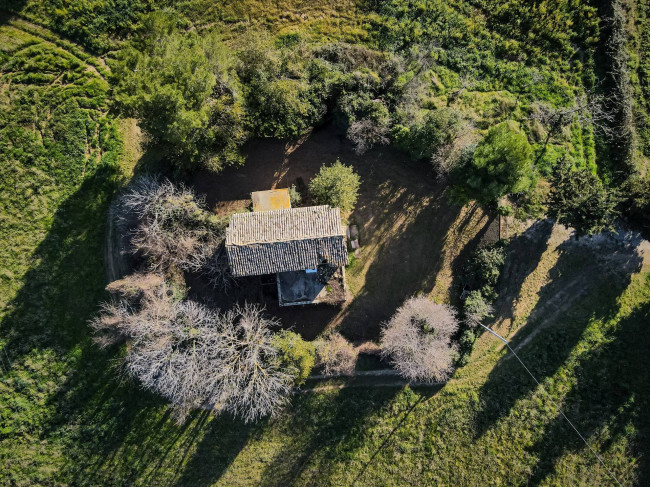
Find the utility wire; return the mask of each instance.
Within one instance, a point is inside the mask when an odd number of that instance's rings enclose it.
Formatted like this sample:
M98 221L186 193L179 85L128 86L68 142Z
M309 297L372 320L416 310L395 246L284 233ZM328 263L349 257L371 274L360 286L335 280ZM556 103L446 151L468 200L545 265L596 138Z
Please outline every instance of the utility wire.
M509 342L498 334L483 324L479 323L479 325L503 342L538 386L544 391L553 405L572 428L607 472L611 478L617 485L622 487L622 485L610 469L606 465L603 460L594 449L590 445L574 424L568 418L557 403L553 399L551 395L542 385L532 373L509 344Z

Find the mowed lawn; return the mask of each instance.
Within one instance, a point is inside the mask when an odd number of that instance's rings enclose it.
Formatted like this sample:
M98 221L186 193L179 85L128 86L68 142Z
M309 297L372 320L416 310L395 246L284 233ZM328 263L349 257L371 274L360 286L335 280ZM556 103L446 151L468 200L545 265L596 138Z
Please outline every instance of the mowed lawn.
M165 403L138 387L115 368L121 349L100 350L93 345L86 324L105 295L103 248L107 206L128 169L119 164L119 147L87 166L86 159L93 150L93 136L88 137L90 149L74 152L74 166L62 167L46 138L23 139L23 150L41 144L46 151L33 171L21 172L24 151L12 154L14 165L2 161L12 179L3 178L2 204L12 211L3 210L0 417L0 483L10 485L445 485L610 485L607 474L563 420L547 397L491 335L482 335L469 362L443 389L342 388L296 394L289 408L278 417L250 425L198 411L182 425L176 425ZM647 243L633 239L621 244L586 244L569 240L566 231L541 221L512 238L493 327L513 340L513 344L556 402L560 404L624 486L650 483L648 456L649 381L646 356L650 345L650 272ZM391 169L368 165L358 218L368 237L358 268L349 274L356 293L389 309L395 302L383 303L379 293L392 288L391 301L402 300L391 281L395 264L373 271L374 254L402 251L408 243L397 240L412 228L424 228L441 255L462 256L465 247L458 235L481 216L469 207L450 218L448 211L434 211L444 201L426 175L406 163ZM402 294L422 290L441 300L452 296L455 260L425 253L406 265L423 275ZM403 173L423 187L409 197L408 188L398 191L395 174ZM3 27L2 36L17 39L11 50L39 40ZM29 210L39 225L20 224L24 205L41 203ZM39 185L23 190L36 174L48 181L46 196ZM55 78L23 78L45 91ZM102 118L100 106L97 114L72 112L71 127L84 116ZM394 200L406 213L379 212ZM2 108L16 110L15 98L4 98ZM11 250L19 237L20 252ZM409 217L421 226L411 228Z

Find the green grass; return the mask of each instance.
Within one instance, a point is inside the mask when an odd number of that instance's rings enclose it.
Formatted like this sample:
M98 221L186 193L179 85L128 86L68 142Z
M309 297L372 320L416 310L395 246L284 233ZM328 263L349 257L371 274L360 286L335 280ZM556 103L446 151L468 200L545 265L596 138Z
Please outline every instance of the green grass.
M102 351L92 344L87 324L104 295L103 241L107 206L129 168L122 167L120 134L107 106L108 86L87 64L101 65L66 49L67 44L44 42L43 33L25 31L18 24L0 25L0 365L0 483L8 485L351 485L609 485L607 475L563 421L545 395L491 336L480 337L470 362L442 389L349 388L297 395L282 416L250 425L196 411L184 425L176 425L163 401L142 390L114 367L121 350ZM521 351L521 355L623 483L642 485L650 481L647 440L649 432L650 384L646 358L650 343L650 275L636 268L624 276L596 275L586 294L581 295ZM512 300L499 303L506 314L516 301L534 308L503 333L535 331L555 295L569 288L575 277L584 274L585 254L562 247L555 262L547 255L510 255L514 265L548 266L549 280L531 288L527 280L508 277ZM464 95L459 103L489 107L495 114L500 104L492 95ZM314 16L309 27L326 36L340 27ZM351 9L341 13L340 29L357 32ZM578 154L587 154L587 136L571 133ZM263 3L270 10L268 24L278 25L281 12ZM436 72L449 74L451 64L441 63ZM301 18L292 18L286 28L301 24ZM408 32L419 32L411 18Z

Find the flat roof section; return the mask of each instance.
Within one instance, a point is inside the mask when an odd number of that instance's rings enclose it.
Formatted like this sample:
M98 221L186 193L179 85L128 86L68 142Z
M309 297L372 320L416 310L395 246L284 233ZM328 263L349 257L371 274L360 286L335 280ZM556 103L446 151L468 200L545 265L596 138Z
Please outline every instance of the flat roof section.
M283 189L278 189L253 192L251 195L253 206L253 212L269 211L283 209L290 209L291 205L289 195L289 190L285 188Z

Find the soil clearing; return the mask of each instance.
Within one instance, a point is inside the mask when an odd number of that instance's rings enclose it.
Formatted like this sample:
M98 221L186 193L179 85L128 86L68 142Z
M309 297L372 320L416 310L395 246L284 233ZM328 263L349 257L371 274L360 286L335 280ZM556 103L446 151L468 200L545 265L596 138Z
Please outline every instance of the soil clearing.
M315 131L299 140L290 142L273 139L256 139L245 145L246 163L243 167L225 169L221 174L199 172L190 183L213 211L222 214L246 210L250 203L250 192L296 185L306 198L306 186L323 164L330 165L338 159L344 164L352 165L362 180L358 202L348 221L359 226L361 248L355 252L346 274L352 298L343 306L315 305L281 308L271 300L265 300L268 312L278 317L284 325L311 339L326 330L337 327L350 339L358 342L378 339L381 323L389 318L407 297L424 292L439 301L449 301L455 294L454 270L463 263L467 255L481 240L498 238L497 224L477 207L459 207L448 202L444 184L437 182L428 164L411 161L406 155L390 147L375 149L363 155L357 155L348 141L331 126Z

